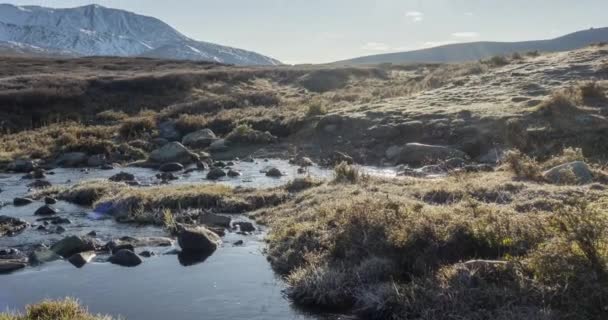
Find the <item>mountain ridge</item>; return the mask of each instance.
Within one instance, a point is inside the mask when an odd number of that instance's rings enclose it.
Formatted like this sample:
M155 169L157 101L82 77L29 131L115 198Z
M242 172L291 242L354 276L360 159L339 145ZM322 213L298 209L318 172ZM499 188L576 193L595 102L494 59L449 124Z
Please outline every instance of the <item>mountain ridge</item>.
M574 50L596 42L608 41L608 27L604 27L578 31L555 38L551 39L509 42L489 41L484 41L449 44L435 47L402 52L380 54L358 57L334 62L331 64L346 65L372 64L387 63L440 63L461 62L477 60L487 58L496 55L504 55L518 52L533 51L556 52Z
M72 8L52 8L37 6L17 6L9 4L0 4L0 43L19 43L24 46L33 46L55 52L63 52L69 55L80 56L153 56L158 58L200 60L239 65L276 65L281 64L278 60L250 51L191 39L161 20L156 18L118 9L108 8L98 5L90 5ZM179 48L182 50L157 50L160 48Z

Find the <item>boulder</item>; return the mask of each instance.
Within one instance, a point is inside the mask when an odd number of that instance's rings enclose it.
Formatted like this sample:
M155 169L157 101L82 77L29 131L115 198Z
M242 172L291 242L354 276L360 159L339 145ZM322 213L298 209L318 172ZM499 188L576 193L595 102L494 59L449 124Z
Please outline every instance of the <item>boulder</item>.
M172 162L170 163L166 163L160 166L159 170L162 172L173 172L180 171L184 169L184 166L181 164L176 162Z
M7 216L0 216L0 237L7 236L13 236L21 232L26 229L29 224L25 221L20 219Z
M568 163L557 166L546 171L543 174L544 179L550 183L555 184L585 184L593 182L593 174L589 167L585 162L579 161L574 162Z
M306 157L300 157L295 160L295 164L301 167L306 167L313 166L314 164L314 163L310 158Z
M455 169L464 167L466 165L466 161L464 159L460 158L450 158L444 162L444 166L448 169Z
M74 236L69 236L59 241L51 246L51 250L57 254L65 258L70 257L77 253L89 251L95 251L96 245L92 239L84 237Z
M221 240L218 235L203 227L185 227L178 233L178 243L184 252L189 252L205 254L212 254L221 244Z
M228 147L225 139L219 139L210 144L210 145L208 149L211 152L222 152L228 150Z
M230 228L231 218L226 216L219 215L212 213L207 213L199 215L198 222L201 224L213 226L218 226L226 228Z
M51 206L49 205L44 205L35 211L34 215L44 216L53 215L57 214L59 211Z
M27 266L27 262L23 260L15 260L9 259L7 260L0 260L0 274L9 273L26 267Z
M36 168L36 164L33 160L25 159L17 159L8 165L7 169L11 171L13 171L21 173L28 173L32 171Z
M86 264L93 260L96 256L96 253L93 251L90 251L86 252L76 253L68 258L68 261L77 268L81 268Z
M150 161L156 163L166 163L177 162L183 164L189 164L199 160L199 156L193 153L183 145L178 142L171 142L151 152L149 158Z
M8 248L10 249L0 249L0 260L5 260L9 259L18 260L23 260L27 258L25 256L20 250L12 248Z
M367 130L369 135L374 138L379 139L391 139L396 137L400 135L400 131L399 127L392 125L377 125L372 127L371 127Z
M214 167L210 169L210 170L207 174L207 179L212 180L216 180L227 175L226 174L222 169L215 167Z
M268 169L265 175L269 177L279 177L283 176L283 173L278 169L273 167L269 169Z
M171 172L163 172L161 173L156 174L156 178L160 180L162 180L163 183L168 183L168 181L176 180L180 179Z
M13 203L14 206L24 206L30 204L34 202L35 201L29 198L24 198L16 197L18 198L14 198Z
M252 232L256 230L255 225L254 227L253 223L244 221L239 221L241 222L236 222L235 221L234 226L238 226L239 230L242 232Z
M139 254L141 257L148 258L155 256L156 256L156 253L153 252L148 250L146 250L139 253Z
M218 139L211 129L204 129L189 134L184 137L182 141L182 144L189 147L198 148L205 148L211 145L211 144Z
M135 250L135 246L134 248L133 244L127 243L123 244L119 244L112 247L111 250L112 254L114 254L121 250L129 250L134 252Z
M120 172L110 177L109 180L115 182L130 182L135 180L135 176L133 174L125 172Z
M108 260L110 263L126 267L133 267L137 266L143 262L141 258L136 254L132 251L127 249L122 249L113 254Z
M94 167L99 167L106 164L107 163L106 156L102 154L95 154L97 155L90 156L87 161L87 166Z
M429 145L417 143L408 143L402 148L397 160L398 164L418 165L428 163L435 163L453 158L467 158L467 155L463 152L459 150L447 147L434 145Z
M80 152L68 152L70 153L65 153L60 156L56 161L56 164L60 166L69 167L76 167L84 164L88 161L88 157L86 153Z

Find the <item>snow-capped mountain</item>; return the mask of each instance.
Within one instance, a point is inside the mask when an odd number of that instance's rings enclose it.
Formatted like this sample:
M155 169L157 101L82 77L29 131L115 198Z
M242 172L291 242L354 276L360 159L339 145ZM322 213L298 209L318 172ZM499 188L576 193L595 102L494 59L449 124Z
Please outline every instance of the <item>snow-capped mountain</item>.
M64 9L57 9L35 6L17 6L9 4L0 4L0 43L18 44L25 47L30 46L46 50L81 56L101 55L108 56L144 56L169 59L179 59L202 60L241 65L272 65L281 64L277 60L249 51L190 39L165 23L158 19L120 10L94 5Z

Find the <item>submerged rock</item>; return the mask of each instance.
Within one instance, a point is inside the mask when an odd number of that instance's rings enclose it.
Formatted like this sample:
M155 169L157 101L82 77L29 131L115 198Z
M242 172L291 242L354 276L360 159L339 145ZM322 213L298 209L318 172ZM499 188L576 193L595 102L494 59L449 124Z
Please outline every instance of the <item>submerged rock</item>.
M222 169L215 167L214 167L210 169L210 170L207 174L207 179L212 180L216 180L222 177L225 177L226 175L226 171L225 173Z
M27 185L28 187L37 189L41 189L51 187L52 185L51 183L45 180L37 180Z
M57 202L57 200L55 198L49 197L48 196L44 198L44 200L45 204L50 205L56 204Z
M156 163L166 163L177 162L183 164L189 164L199 160L199 156L193 153L183 145L178 142L171 142L151 152L149 158L150 161Z
M171 162L173 163L166 163L160 166L159 170L166 173L169 172L175 172L180 171L184 169L184 167L182 164L175 162Z
M29 224L25 221L20 219L7 216L0 216L0 237L7 236L13 236L21 232L26 229Z
M553 184L585 184L593 182L593 174L591 170L585 162L579 161L574 162L568 163L557 166L544 172L543 175L544 179Z
M106 164L107 164L106 156L102 154L98 154L92 156L87 159L87 165L91 167L100 167Z
M29 260L32 265L37 265L63 259L63 258L56 253L48 248L44 247L34 250L29 256Z
M44 205L35 211L34 215L46 216L50 215L54 215L58 213L59 211L51 206L49 205Z
M72 255L68 260L71 264L78 268L82 268L83 266L91 261L96 257L96 253L92 251L88 251L90 252L83 252Z
M113 254L108 260L110 263L126 267L135 267L143 262L141 258L136 254L132 251L127 249L122 249Z
M230 169L227 174L230 177L237 177L241 175L241 173L232 169Z
M178 233L178 242L183 251L183 252L207 254L213 253L221 243L219 236L206 228L202 227L186 227Z
M96 244L92 239L83 237L75 236L69 236L59 241L51 246L51 250L59 255L63 257L69 257L77 253L89 251L94 251L96 248Z
M182 144L189 147L198 148L205 148L211 145L217 138L213 131L209 129L204 129L191 133L185 136L182 141Z
M211 152L222 152L228 150L228 147L225 139L219 139L210 144L210 145L208 149Z

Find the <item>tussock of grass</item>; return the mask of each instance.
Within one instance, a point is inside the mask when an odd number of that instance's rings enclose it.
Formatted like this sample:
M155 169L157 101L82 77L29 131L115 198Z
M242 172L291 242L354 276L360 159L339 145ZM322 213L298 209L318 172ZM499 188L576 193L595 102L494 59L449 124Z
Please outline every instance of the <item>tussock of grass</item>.
M353 311L368 319L451 319L455 316L467 319L519 319L523 318L540 319L602 319L606 314L601 301L608 298L604 274L608 260L606 222L608 198L604 191L580 191L579 187L554 186L523 182L513 183L514 174L506 170L490 173L464 174L449 177L442 181L416 180L386 180L371 178L347 184L328 183L299 192L294 198L275 208L266 209L256 217L261 221L270 225L268 256L274 269L285 276L289 285L287 294L296 304ZM459 195L459 201L421 202L421 195L438 194ZM580 151L568 150L561 156L565 159L578 158ZM549 201L551 205L527 206L530 201ZM594 292L587 301L581 297L590 289ZM583 205L566 200L579 197Z
M278 139L268 132L264 132L257 130L253 129L250 125L242 124L233 129L226 137L227 140L234 143L249 144L262 144L275 142Z
M353 165L349 165L347 162L343 162L335 166L334 171L334 177L333 181L337 183L355 183L361 179L363 175L357 167Z
M156 128L156 123L153 117L147 116L141 116L139 117L131 118L124 121L121 125L119 129L119 133L124 139L147 137L151 136L155 132Z
M69 298L64 300L46 300L39 303L27 306L24 314L18 314L4 313L0 314L0 320L111 320L112 318L108 316L96 315L91 314L75 300Z

